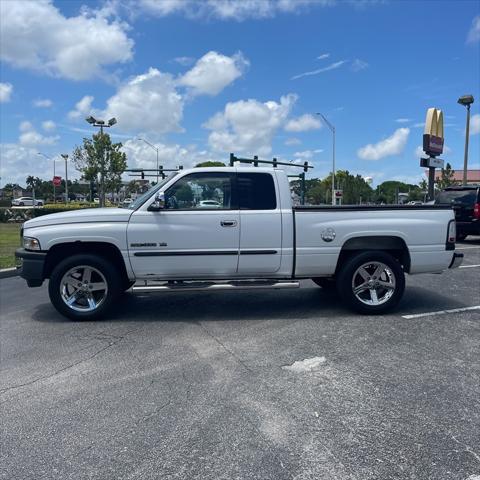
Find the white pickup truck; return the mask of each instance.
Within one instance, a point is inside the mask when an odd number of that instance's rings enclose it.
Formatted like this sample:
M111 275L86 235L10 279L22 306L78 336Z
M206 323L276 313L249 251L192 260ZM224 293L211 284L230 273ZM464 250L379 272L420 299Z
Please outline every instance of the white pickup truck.
M298 287L300 279L310 279L323 288L336 287L342 300L360 313L382 313L394 307L401 299L405 286L404 274L435 273L459 266L464 255L455 252L455 224L453 211L450 207L423 206L293 206L287 173L279 169L252 167L218 167L182 170L158 184L125 208L89 209L43 216L27 221L22 230L23 247L15 253L22 262L22 275L30 287L39 287L48 277L50 299L58 311L74 320L98 318L106 312L123 291L146 292L264 288L288 289Z

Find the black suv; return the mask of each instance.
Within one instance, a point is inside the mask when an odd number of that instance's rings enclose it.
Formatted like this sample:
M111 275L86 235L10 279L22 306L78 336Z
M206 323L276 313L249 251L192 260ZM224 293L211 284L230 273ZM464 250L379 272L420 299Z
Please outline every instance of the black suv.
M450 205L454 208L457 231L457 240L463 240L469 235L480 235L480 185L466 185L464 186L451 186L440 192L435 200L435 205Z

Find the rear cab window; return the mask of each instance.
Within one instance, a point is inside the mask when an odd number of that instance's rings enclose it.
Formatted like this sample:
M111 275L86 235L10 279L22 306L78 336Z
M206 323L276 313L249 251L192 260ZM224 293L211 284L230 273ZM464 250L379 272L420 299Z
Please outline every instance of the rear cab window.
M476 203L477 197L477 189L459 189L457 190L446 190L439 193L435 201L435 204L450 205L459 205L471 207Z
M276 190L274 180L272 175L268 173L247 173L239 172L237 175L237 180L238 198L240 210L275 210L277 206Z

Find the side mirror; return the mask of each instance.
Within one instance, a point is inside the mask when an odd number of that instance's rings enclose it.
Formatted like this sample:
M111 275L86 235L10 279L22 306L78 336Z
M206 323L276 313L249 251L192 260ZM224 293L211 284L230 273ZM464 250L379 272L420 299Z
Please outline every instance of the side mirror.
M148 208L149 211L159 211L165 208L165 196L164 192L158 192L155 197L155 199L152 203Z

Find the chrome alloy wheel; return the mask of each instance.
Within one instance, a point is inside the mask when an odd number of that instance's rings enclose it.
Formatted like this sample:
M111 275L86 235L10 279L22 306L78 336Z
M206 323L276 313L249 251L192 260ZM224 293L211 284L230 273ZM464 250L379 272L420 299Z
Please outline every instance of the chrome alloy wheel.
M60 294L63 301L70 309L80 312L91 312L95 310L105 301L108 291L108 286L104 275L96 268L86 265L82 265L73 267L64 274L60 283Z
M385 264L381 262L370 262L362 265L356 270L352 278L352 289L354 294L357 299L366 305L378 306L387 302L395 292L396 284L395 276L392 270Z

